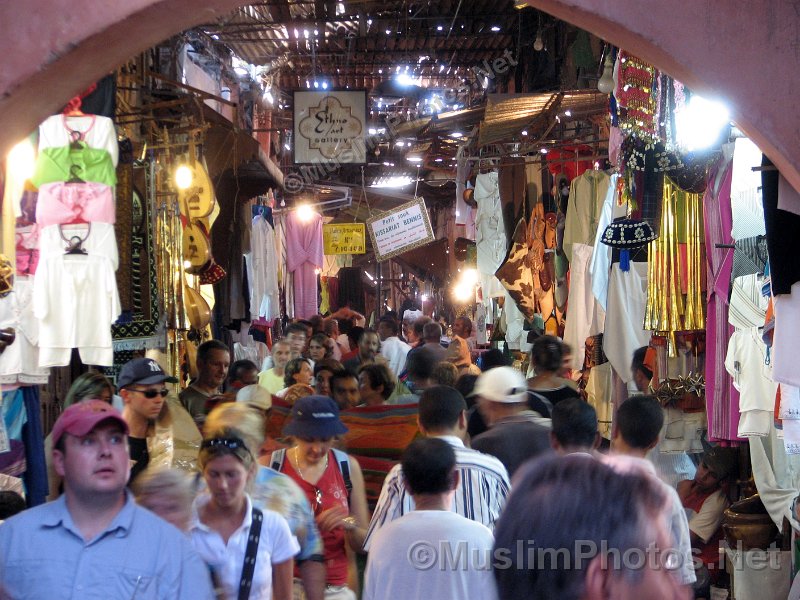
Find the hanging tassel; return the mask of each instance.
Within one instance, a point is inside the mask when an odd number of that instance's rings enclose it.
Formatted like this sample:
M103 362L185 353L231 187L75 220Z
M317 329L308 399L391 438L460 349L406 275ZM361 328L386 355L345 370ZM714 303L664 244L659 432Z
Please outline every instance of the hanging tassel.
M620 252L620 270L627 273L630 269L630 251L627 249L622 249Z

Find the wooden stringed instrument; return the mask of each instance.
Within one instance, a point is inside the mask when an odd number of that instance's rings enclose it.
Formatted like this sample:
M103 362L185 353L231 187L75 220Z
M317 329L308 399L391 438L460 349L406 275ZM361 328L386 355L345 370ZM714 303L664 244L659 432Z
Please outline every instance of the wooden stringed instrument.
M203 162L196 159L196 154L193 134L190 134L189 151L189 162L187 166L192 173L192 184L187 188L178 190L179 209L184 217L189 220L206 218L211 214L214 208L214 196L213 185Z
M209 267L212 261L212 257L209 233L201 220L213 211L214 203L213 190L204 167L195 159L195 145L191 137L189 149L190 163L189 167L193 172L192 185L185 190L178 190L179 208L186 221L182 234L182 252L185 271L190 274L199 274ZM198 173L202 173L203 180L199 181L195 179Z

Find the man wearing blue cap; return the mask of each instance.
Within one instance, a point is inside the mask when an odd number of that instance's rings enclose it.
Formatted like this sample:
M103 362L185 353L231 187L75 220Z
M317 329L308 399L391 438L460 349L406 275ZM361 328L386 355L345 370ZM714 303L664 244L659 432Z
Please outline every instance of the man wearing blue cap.
M128 426L120 414L107 403L99 400L91 400L68 407L55 423L52 434L54 469L64 480L64 494L57 500L25 511L5 522L0 529L0 598L79 598L87 600L116 598L213 599L208 570L185 536L172 526L136 504L126 489L129 472L127 441Z

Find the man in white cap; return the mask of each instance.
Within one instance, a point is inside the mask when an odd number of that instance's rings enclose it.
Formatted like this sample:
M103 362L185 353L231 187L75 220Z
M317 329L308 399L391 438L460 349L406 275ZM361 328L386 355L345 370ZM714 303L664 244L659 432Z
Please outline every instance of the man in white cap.
M6 521L0 528L0 598L110 598L213 599L213 594L208 569L187 538L174 527L136 504L126 487L130 470L128 452L128 425L119 413L106 402L91 400L69 406L55 423L52 434L54 468L64 481L64 494L57 500L25 511Z
M472 448L497 457L506 468L511 478L519 466L529 459L541 454L550 452L550 420L529 409L527 402L527 381L521 372L511 367L497 367L481 374L477 380L473 394L478 397L478 408L490 429L472 440Z

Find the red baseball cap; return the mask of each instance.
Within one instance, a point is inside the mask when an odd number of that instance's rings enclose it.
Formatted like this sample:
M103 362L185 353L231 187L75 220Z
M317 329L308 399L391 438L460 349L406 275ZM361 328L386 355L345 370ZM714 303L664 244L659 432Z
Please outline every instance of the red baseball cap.
M75 436L83 436L91 432L101 421L112 420L117 422L127 435L129 431L128 425L119 412L106 402L101 400L88 400L74 404L66 409L59 417L54 425L52 432L52 444L54 448L64 433L68 433Z

